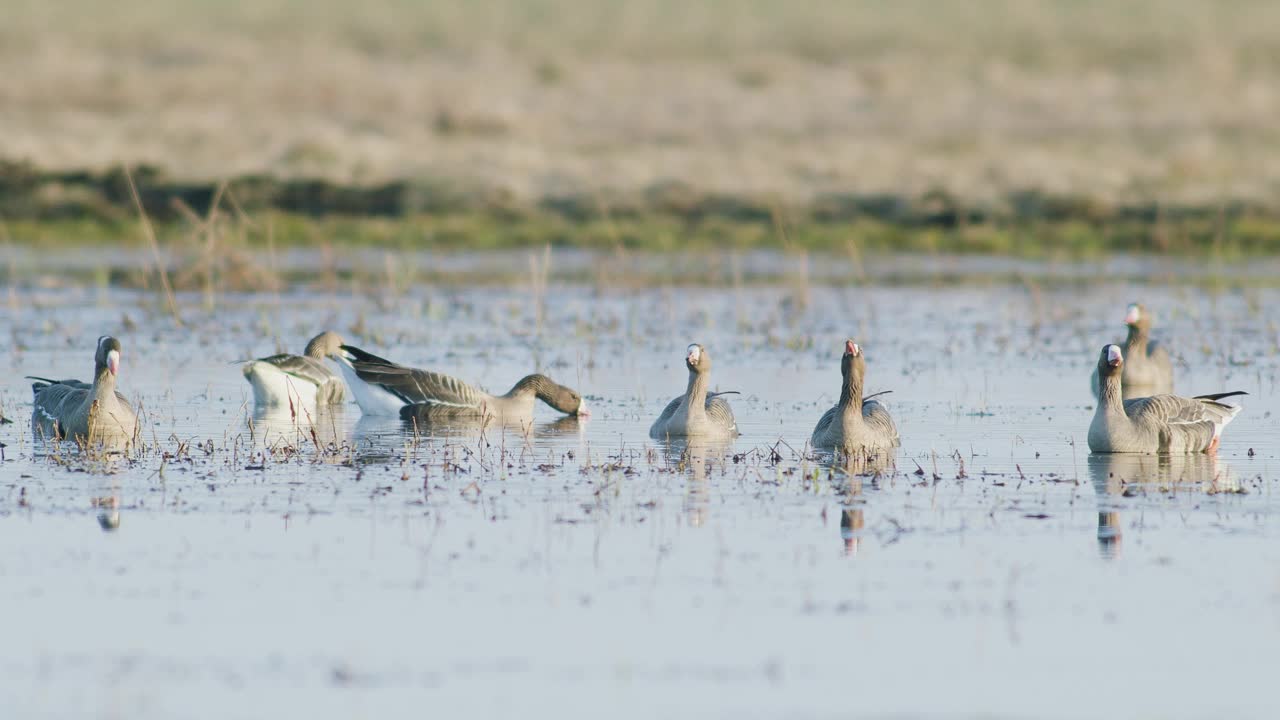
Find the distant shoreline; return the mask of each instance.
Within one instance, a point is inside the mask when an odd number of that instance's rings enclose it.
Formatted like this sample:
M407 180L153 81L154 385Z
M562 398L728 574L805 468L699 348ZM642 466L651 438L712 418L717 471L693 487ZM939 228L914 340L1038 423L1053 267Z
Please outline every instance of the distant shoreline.
M471 250L534 248L543 246L648 251L731 248L773 248L841 252L924 252L975 253L1035 258L1057 255L1087 257L1116 252L1239 257L1280 252L1280 208L1242 201L1208 205L1106 202L1097 198L1050 194L1032 190L1012 192L995 202L967 202L942 190L918 195L831 193L803 201L784 201L775 196L710 193L682 183L667 183L630 194L563 194L522 201L504 193L429 180L398 180L375 185L343 184L321 179L281 179L259 174L216 183L172 179L151 167L132 170L143 206L163 236L199 231L216 199L223 222L238 223L240 239L287 247L326 244L414 249ZM7 240L20 244L89 245L136 240L138 213L122 167L98 172L44 171L28 163L0 162L0 217Z

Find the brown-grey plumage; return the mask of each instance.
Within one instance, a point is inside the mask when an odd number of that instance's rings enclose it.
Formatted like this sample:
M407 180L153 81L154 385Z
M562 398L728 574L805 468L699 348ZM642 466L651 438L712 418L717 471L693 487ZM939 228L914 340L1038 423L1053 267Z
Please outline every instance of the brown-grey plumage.
M1122 397L1124 355L1117 345L1107 345L1102 349L1097 368L1101 386L1101 395L1088 434L1089 448L1095 452L1187 453L1216 451L1224 428L1242 408L1218 402L1226 397L1247 394L1241 391L1186 398L1168 394L1127 400Z
M457 379L435 373L418 371L429 377L420 385L427 388L436 387L441 389L440 399L429 399L404 406L400 412L401 418L409 422L422 423L461 421L492 418L505 423L526 423L532 420L535 400L540 400L555 409L570 416L584 416L589 414L584 401L579 393L540 374L531 374L521 379L506 394L495 396L476 389ZM457 400L464 397L475 398L470 405L459 404Z
M842 384L840 400L821 417L813 432L811 440L814 447L834 449L852 458L873 456L883 453L899 444L898 432L890 414L880 402L862 396L865 373L865 358L860 347L851 340L847 340L841 362Z
M436 372L403 366L349 345L343 345L343 369L365 414L392 414L389 409L406 421L428 422L491 418L506 423L532 422L535 400L540 400L562 413L574 415L590 415L581 394L540 374L531 374L521 379L505 394L493 395L456 378Z
M334 372L325 362L326 357L339 352L343 341L339 335L327 330L308 341L303 355L279 354L254 360L246 364L243 373L253 388L256 406L292 405L300 403L306 405L324 405L343 402L345 398L345 387L340 375Z
M126 398L116 390L116 380L119 369L121 346L118 340L109 336L99 338L95 354L95 371L93 384L75 380L52 380L34 377L32 425L34 433L39 437L49 439L70 439L96 446L119 447L131 442L137 430L137 418Z
M734 392L708 392L711 358L702 345L692 344L687 348L686 363L689 375L686 393L671 400L651 427L650 436L656 439L679 437L732 438L739 435L731 407L723 396Z
M1124 321L1129 331L1122 347L1124 362L1122 380L1126 398L1173 393L1173 372L1171 359L1163 344L1149 337L1154 319L1151 313L1142 304L1134 303L1128 307ZM1091 387L1096 398L1100 395L1099 373L1095 370L1091 377Z

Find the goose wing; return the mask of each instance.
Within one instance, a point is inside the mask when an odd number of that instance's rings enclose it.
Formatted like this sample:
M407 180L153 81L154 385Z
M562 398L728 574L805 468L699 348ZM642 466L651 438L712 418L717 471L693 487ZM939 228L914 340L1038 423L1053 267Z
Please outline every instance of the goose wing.
M33 422L48 437L62 437L65 416L69 409L79 407L84 401L91 389L90 385L77 380L53 381L37 378L38 382L33 383Z
M43 387L62 385L77 389L83 389L87 390L92 388L92 384L74 379L67 379L57 380L45 378L37 376L27 376L25 378L37 381L33 386L33 390L37 392Z
M821 416L811 435L811 441L815 446L825 444L825 437L841 411L838 404L829 409Z
M864 400L862 410L864 423L875 432L888 440L890 445L895 446L899 444L899 435L892 417L885 406L876 400ZM885 393L876 393L880 395Z
M262 358L257 361L272 365L289 375L317 386L340 379L328 366L318 359L285 353Z
M1148 341L1146 354L1148 359L1153 361L1160 365L1167 367L1171 366L1171 358L1164 344L1157 340L1152 340Z
M1187 398L1171 395L1160 395L1126 401L1124 405L1126 414L1135 422L1147 424L1156 428L1160 441L1160 451L1183 448L1206 449L1221 433L1223 428L1240 411L1240 407L1217 402L1218 398L1234 395L1238 393L1222 393L1201 398Z
M486 395L465 382L444 374L402 366L377 358L371 361L362 360L355 352L351 354L357 358L350 363L358 377L365 382L379 386L410 404L428 404L466 408L478 408L485 399Z
M430 402L406 404L400 411L400 418L407 422L422 425L429 425L436 422L466 421L482 419L486 416L481 406L462 406Z
M728 401L723 398L724 395L733 394L739 394L735 391L728 391L708 394L705 404L705 410L709 420L713 423L725 428L733 433L737 433L736 421Z
M685 396L681 395L676 397L671 400L660 414L651 427L651 434L661 433L665 428L675 414Z
M1128 400L1124 404L1125 413L1134 421L1164 424L1183 423L1191 423L1205 421L1223 422L1231 418L1239 411L1239 407L1218 402L1213 398L1229 395L1225 393L1217 396L1207 396L1203 398L1188 398L1172 395L1158 395Z

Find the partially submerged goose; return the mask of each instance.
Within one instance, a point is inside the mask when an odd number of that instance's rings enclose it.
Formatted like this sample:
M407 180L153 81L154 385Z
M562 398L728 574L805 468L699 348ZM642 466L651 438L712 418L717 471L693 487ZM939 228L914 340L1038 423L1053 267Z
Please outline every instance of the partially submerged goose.
M117 339L103 335L98 341L95 356L95 371L92 385L76 380L53 380L32 376L34 393L32 423L33 431L38 437L50 439L71 439L92 445L119 446L131 442L137 429L137 418L126 398L116 390L116 381L120 366L121 346Z
M364 415L399 416L406 421L425 422L492 418L504 423L532 422L535 398L565 414L583 416L590 414L581 394L540 374L532 374L523 378L505 395L492 395L455 378L434 372L403 366L349 345L343 345L337 361Z
M685 394L675 398L668 404L650 429L650 437L657 439L676 437L732 438L739 435L732 410L723 396L734 392L708 393L711 358L702 345L692 344L687 347L686 363L689 373L688 385Z
M841 363L842 388L839 402L822 416L813 432L811 441L814 447L832 449L851 457L868 457L878 455L898 445L899 435L890 414L880 402L862 396L866 364L861 348L851 340L847 340Z
M247 362L243 371L254 392L255 405L262 407L281 406L313 406L341 403L346 396L342 378L324 362L326 357L339 352L343 341L339 335L327 330L309 341L303 355L279 354Z
M1124 357L1119 345L1107 345L1102 349L1097 368L1101 383L1101 395L1088 433L1088 445L1093 452L1168 453L1217 452L1223 430L1242 408L1218 402L1225 398L1248 393L1237 391L1186 398L1168 394L1125 400L1122 393Z
M1139 397L1171 393L1173 389L1173 371L1170 356L1162 344L1150 338L1150 333L1153 323L1153 316L1141 303L1129 304L1124 320L1129 332L1122 348L1124 361L1122 377L1126 397ZM1096 398L1100 392L1099 375L1096 369L1091 378L1091 387Z

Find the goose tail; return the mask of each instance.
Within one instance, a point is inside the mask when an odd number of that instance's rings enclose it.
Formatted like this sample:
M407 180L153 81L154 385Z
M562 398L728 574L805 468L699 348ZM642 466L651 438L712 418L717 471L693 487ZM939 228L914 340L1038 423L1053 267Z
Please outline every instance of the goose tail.
M1214 440L1216 441L1222 434L1225 428L1235 417L1242 410L1241 406L1220 405L1224 410L1223 415L1214 424Z
M1216 402L1226 398L1238 396L1248 395L1248 392L1244 391L1232 391L1228 392L1200 395L1194 396L1194 399Z
M357 347L344 344L339 347L349 355L353 361L358 362L390 366L396 364L386 359L367 352Z

